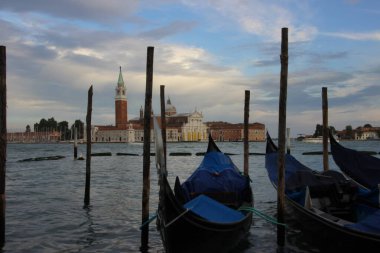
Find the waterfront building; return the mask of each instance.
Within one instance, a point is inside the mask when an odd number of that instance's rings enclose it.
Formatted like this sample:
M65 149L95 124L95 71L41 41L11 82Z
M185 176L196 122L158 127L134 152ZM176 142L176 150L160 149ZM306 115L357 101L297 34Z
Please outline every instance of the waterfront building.
M236 124L225 122L217 121L219 122L207 122L206 124L213 139L217 141L243 141L244 135L244 124L240 123ZM255 122L248 125L248 141L266 141L266 132L264 124Z
M115 125L108 125L104 126L100 125L95 125L91 127L92 142L144 142L144 112L141 105L139 117L132 119L128 121L127 100L127 95L126 88L120 67L119 77L116 88L115 103ZM203 122L203 113L196 111L189 113L177 113L176 107L171 102L170 98L168 98L165 110L167 142L190 141L206 141L208 137L208 128ZM151 122L151 140L154 141L153 124L153 119ZM158 117L158 121L161 122L160 117ZM153 111L151 116L153 117Z
M10 143L52 143L60 141L61 132L53 130L52 131L34 132L8 132L7 135L7 142Z

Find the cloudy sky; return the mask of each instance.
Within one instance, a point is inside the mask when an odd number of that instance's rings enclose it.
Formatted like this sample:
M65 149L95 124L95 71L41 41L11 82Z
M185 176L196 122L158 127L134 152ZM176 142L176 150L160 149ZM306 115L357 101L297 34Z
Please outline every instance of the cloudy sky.
M114 98L119 69L121 65L127 89L128 109L129 118L136 117L144 103L146 76L146 52L148 46L154 46L153 110L159 113L159 85L165 85L165 92L179 112L202 111L205 121L243 122L244 90L251 90L250 122L264 122L272 135L277 136L279 87L280 81L280 43L282 27L289 27L289 69L287 115L287 127L291 128L292 135L313 133L316 124L322 124L321 87L328 87L329 107L329 124L343 130L346 125L359 126L369 123L380 127L380 0L336 0L328 1L306 0L134 0L64 0L60 1L38 0L1 0L0 5L0 44L7 48L8 129L24 130L27 124L32 125L41 119L53 117L58 121L68 120L71 125L76 118L85 121L88 87L94 85L93 110L93 124L114 124Z

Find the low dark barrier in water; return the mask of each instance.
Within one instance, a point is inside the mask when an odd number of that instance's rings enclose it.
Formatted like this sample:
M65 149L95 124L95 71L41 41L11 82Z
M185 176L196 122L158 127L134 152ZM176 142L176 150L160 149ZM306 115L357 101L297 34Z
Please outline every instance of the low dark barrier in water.
M265 155L265 153L257 153L253 152L255 153L249 153L249 155Z
M370 155L377 155L377 152L373 151L360 151L358 152Z
M38 161L52 160L56 160L60 159L65 158L65 156L61 156L57 155L57 156L39 157L33 158L24 159L17 161L19 162L23 162Z
M112 156L112 153L110 152L104 152L100 153L92 153L91 156Z
M301 154L306 155L323 155L323 151L313 151L309 152L304 152ZM332 152L328 152L329 156L331 153Z
M198 152L194 155L199 156L204 156L206 152Z
M140 156L138 154L132 153L116 153L117 156Z
M191 156L191 153L187 152L172 152L168 155L171 156Z

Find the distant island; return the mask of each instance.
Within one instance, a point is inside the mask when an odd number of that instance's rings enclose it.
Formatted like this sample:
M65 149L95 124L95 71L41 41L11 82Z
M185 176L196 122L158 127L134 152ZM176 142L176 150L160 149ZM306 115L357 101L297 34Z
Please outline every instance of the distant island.
M335 127L331 126L329 128L333 135L337 136L340 140L375 140L380 139L380 127L374 127L370 124L366 124L362 126L359 126L354 129L351 125L347 125L344 130L336 130ZM316 128L314 134L310 135L301 134L300 133L296 140L303 140L306 138L317 138L322 136L323 134L323 126L317 123Z

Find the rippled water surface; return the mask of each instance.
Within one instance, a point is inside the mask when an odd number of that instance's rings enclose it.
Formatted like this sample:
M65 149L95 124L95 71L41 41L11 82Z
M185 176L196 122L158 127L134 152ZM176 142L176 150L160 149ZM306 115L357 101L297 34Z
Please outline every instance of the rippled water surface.
M140 240L142 179L143 144L93 144L91 152L111 152L113 156L99 157L92 157L91 170L91 185L90 208L84 209L83 205L85 178L85 161L73 161L73 146L69 144L9 144L7 151L6 194L6 243L3 252L139 252ZM276 193L269 181L264 166L264 156L249 156L250 170L256 208L268 215L275 216L276 210ZM183 182L201 162L202 157L195 156L195 152L205 152L208 143L168 143L168 152L191 152L193 156L168 156L169 181L173 184L176 174ZM242 242L236 252L276 252L276 227L254 215L254 223L246 240ZM287 244L286 248L288 252L320 252L322 251L301 233L297 228L291 227L287 232ZM322 150L322 144L308 144L294 141L292 145L292 153L301 162L317 170L321 169L322 156L305 156L301 152ZM239 168L243 169L243 143L217 143L223 152L233 153L232 159ZM151 158L150 214L154 214L157 206L158 190L157 179L154 163L154 157ZM163 252L161 241L154 222L150 223L149 252ZM380 152L379 141L369 142L342 142L346 147ZM22 159L63 154L66 158L54 161L16 162ZM265 143L250 143L250 152L265 153ZM117 152L136 153L140 156L116 156ZM79 153L85 154L86 145L79 145ZM330 168L336 168L330 156Z

